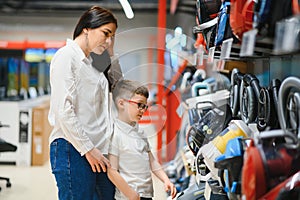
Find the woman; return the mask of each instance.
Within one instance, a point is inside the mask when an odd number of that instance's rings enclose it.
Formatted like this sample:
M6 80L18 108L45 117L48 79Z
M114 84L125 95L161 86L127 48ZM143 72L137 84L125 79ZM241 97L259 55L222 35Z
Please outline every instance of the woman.
M101 7L95 6L84 12L76 25L73 36L73 40L68 39L65 46L58 50L51 62L50 69L51 98L50 102L49 121L53 128L50 138L50 159L52 171L55 177L58 189L58 195L60 200L72 199L73 200L84 200L101 199L108 200L113 199L114 193L114 186L108 179L106 171L110 164L106 157L108 152L108 143L112 130L110 115L110 110L108 81L102 72L100 72L92 66L92 60L90 53L102 54L107 49L112 47L114 37L117 27L117 20L111 12Z

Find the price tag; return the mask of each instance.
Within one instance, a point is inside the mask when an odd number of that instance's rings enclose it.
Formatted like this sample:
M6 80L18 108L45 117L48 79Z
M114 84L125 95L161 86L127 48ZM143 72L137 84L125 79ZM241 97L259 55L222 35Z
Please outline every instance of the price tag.
M241 47L240 54L241 57L246 56L252 56L254 52L256 37L258 30L256 29L254 29L244 33L243 36L242 43Z
M284 29L284 22L282 21L276 23L275 33L274 46L274 50L273 50L275 54L277 54L283 51L282 48L283 39L285 34Z
M203 64L204 50L202 45L200 45L197 49L196 58L196 62L197 66L202 66Z
M282 44L282 51L287 53L295 51L299 49L298 42L299 33L299 29L300 25L299 20L297 20L293 18L292 18L288 20L286 20L283 24L284 28L284 32Z
M209 47L209 52L208 56L207 63L213 63L214 59L215 47L211 47L210 49Z
M231 49L233 41L233 38L229 38L229 39L223 41L221 48L221 53L220 58L221 60L230 58Z

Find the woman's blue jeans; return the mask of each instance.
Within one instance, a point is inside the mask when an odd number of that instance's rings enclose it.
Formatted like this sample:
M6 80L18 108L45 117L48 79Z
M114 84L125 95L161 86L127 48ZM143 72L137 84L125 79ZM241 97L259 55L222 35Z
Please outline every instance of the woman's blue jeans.
M55 139L50 145L50 159L52 172L54 175L57 183L59 200L113 200L114 198L115 187L108 178L107 173L94 173L85 157L80 155L78 151L69 142L64 139Z

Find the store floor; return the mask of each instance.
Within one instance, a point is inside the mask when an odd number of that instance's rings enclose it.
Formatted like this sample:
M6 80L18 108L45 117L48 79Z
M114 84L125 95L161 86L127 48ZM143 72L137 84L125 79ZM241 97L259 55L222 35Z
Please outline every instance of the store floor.
M54 178L51 173L50 169L50 165L51 164L47 163L43 166L33 167L22 167L12 166L0 165L0 176L5 176L10 178L12 184L11 188L6 188L5 181L0 181L0 185L2 189L0 193L0 200L53 200L57 199L57 191ZM166 200L165 194L162 183L158 181L158 179L154 178L155 196L154 200Z
M0 186L2 189L0 193L0 200L57 200L57 191L55 183L55 179L51 173L50 167L50 163L46 162L43 166L26 167L5 165L0 165L0 176L10 177L11 181L12 187L7 189L5 181L0 180ZM163 189L163 185L155 176L153 179L155 192L154 196L154 200L167 200L166 194ZM152 143L152 148L155 149L155 137L149 137L151 145ZM153 130L150 126L151 131L149 132L153 132Z
M47 163L43 166L33 167L22 167L12 166L0 165L0 176L5 176L10 178L12 186L10 188L6 188L6 185L4 181L0 181L0 185L2 189L0 193L0 199L7 200L49 200L53 200L57 199L57 192L54 179L51 173L50 169L50 165L51 164Z

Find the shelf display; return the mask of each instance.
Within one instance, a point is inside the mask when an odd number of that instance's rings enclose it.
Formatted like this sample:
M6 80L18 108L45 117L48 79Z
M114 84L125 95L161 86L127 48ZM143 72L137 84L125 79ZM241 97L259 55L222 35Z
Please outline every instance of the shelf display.
M9 101L13 100L15 101L34 97L38 95L42 95L50 93L49 82L49 65L52 58L54 54L59 48L65 44L65 42L57 41L26 41L0 41L1 61L1 81L4 82L0 84L1 91L0 100L4 100ZM30 89L32 92L33 89L37 90L36 95L30 95Z
M221 88L209 91L203 80L191 84L190 91L192 98L183 100L182 104L184 104L190 120L181 126L185 128L186 144L195 158L189 162L191 173L184 177L189 177L191 186L179 192L178 199L197 199L189 196L190 191L197 191L204 194L200 199L214 199L212 193L222 199L276 199L299 198L299 173L300 141L299 137L300 121L299 110L300 106L299 85L300 76L299 63L300 38L299 29L299 1L270 1L266 0L258 1L248 0L242 1L228 0L222 1L224 7L220 6L217 25L219 29L216 33L217 42L212 45L208 39L213 33L204 29L215 26L212 21L209 27L207 21L199 20L201 8L206 4L199 0L196 5L196 20L197 26L193 27L193 32L197 34L196 48L204 48L196 55L202 60L195 62L204 64L204 69L208 71L206 79L215 74L225 72L230 81L230 87L225 89L228 95L217 95ZM230 22L229 26L237 40L233 37L219 42L224 33L224 24L225 3L230 12L228 16ZM220 121L220 114L211 115L216 106L220 110L225 104L228 108L222 111L230 116L228 120L224 117ZM294 185L289 189L283 185L288 182ZM246 64L233 64L235 61L242 61ZM229 132L244 133L229 136ZM190 77L194 74L183 74L183 77ZM216 102L220 102L214 107L208 105ZM206 106L198 106L206 101ZM241 132L237 127L243 127ZM210 112L210 116L203 115ZM232 126L238 122L239 126ZM298 180L291 180L292 177ZM201 90L206 89L205 93ZM281 188L284 194L280 192Z

